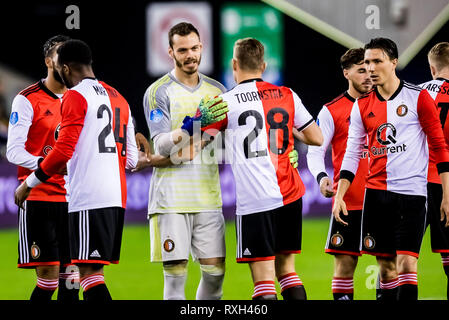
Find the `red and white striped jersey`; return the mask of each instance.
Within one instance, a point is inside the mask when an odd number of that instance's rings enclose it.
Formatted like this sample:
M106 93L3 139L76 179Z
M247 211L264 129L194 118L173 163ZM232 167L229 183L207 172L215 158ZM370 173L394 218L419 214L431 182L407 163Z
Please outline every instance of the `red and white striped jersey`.
M349 129L347 146L339 177L351 180L357 169L367 135L369 143L369 173L366 188L385 190L403 194L427 196L427 173L429 152L427 145L427 138L429 142L429 147L434 153L441 172L448 171L449 152L447 149L434 101L426 91L417 86L401 81L399 87L389 100L385 101L375 88L355 101L351 114L351 123Z
M325 155L329 145L331 145L332 151L332 162L334 170L333 181L333 188L336 193L339 178L340 176L340 170L346 148L351 111L355 100L346 92L324 105L319 113L317 122L322 132L324 140L321 146L308 146L307 160L308 168L319 184L322 177L327 176L325 165ZM345 195L343 200L345 201L348 210L361 210L363 206L365 185L368 172L368 152L367 145L362 154L354 180Z
M294 148L293 127L303 130L313 122L313 118L305 108L297 94L287 87L281 87L265 82L260 79L252 79L241 83L221 96L228 102L229 110L226 125L225 138L226 162L231 164L236 184L236 215L243 215L271 210L295 201L304 195L305 187L297 170L292 167L288 155Z
M447 117L449 108L449 80L442 78L438 78L424 83L419 86L427 90L435 102L436 104L439 115L440 123L442 127L446 143L449 145L449 124L446 124ZM434 183L441 184L441 181L437 169L435 161L435 156L431 150L429 154L428 182Z
M92 78L85 78L79 84L67 91L63 98L62 107L62 119L59 137L51 154L41 163L40 168L46 176L51 176L68 161L67 166L71 195L69 205L69 212L110 207L126 207L126 185L125 168L131 168L135 167L138 157L133 123L129 106L125 99L113 88L104 83Z
M38 168L38 160L46 157L52 150L58 136L59 127L61 120L61 99L47 88L42 79L40 81L21 91L13 100L9 125L8 130L7 151L6 155L8 160L12 163L18 166L18 177L19 181L24 181L32 172ZM28 200L56 202L66 202L67 190L67 185L63 175L57 174L50 179L31 190Z

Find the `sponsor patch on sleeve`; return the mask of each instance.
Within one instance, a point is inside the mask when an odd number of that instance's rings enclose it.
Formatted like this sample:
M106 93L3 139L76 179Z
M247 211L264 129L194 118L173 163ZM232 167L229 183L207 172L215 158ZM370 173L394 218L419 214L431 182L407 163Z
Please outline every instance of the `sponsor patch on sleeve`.
M12 112L10 116L9 122L13 125L14 125L18 122L19 118L18 113L16 112Z

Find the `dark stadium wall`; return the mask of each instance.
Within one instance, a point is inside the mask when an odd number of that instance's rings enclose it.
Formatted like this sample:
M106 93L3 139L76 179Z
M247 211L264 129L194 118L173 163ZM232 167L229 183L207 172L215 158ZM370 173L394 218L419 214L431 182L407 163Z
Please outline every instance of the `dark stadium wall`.
M147 132L142 106L142 98L145 90L155 79L146 74L146 50L152 49L145 44L145 8L151 1L144 1L123 3L100 1L64 1L62 2L46 2L28 3L25 7L20 1L1 5L0 16L0 25L2 32L2 50L0 50L0 62L17 71L35 79L43 78L45 70L41 50L44 40L56 34L61 33L84 40L92 47L94 58L94 69L97 77L115 87L123 94L130 104L140 131ZM341 74L338 59L347 49L342 46L284 14L285 57L284 84L296 90L314 117L322 106L346 89L346 83ZM416 83L430 79L427 63L426 54L430 47L438 41L448 41L445 35L449 34L449 22L443 27L400 74L405 80ZM224 2L216 1L209 1L213 9L214 60L215 64L214 72L210 76L220 79L220 47L219 20L220 8ZM64 11L69 4L79 5L80 13L80 30L68 30L65 26L65 20L68 15Z

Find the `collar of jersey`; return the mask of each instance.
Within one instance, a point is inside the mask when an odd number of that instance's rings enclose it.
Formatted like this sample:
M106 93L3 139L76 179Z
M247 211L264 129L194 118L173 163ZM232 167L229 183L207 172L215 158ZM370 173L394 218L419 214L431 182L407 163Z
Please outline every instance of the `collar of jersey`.
M388 100L393 100L399 94L403 87L404 83L404 81L402 80L400 80L400 83L397 89L393 94ZM374 90L378 99L381 101L386 101L381 95L378 91L376 86Z
M264 80L260 78L251 78L253 79L249 79L241 81L239 84L247 83L255 81L258 82L260 82Z
M441 77L439 77L437 78L435 79L438 80L449 82L449 80L445 78Z
M356 100L356 99L349 95L350 94L346 91L345 90L344 95L348 100L349 100L354 103Z
M177 83L188 91L192 93L199 89L201 86L203 82L203 77L201 73L199 71L198 74L199 80L197 85L196 86L192 88L187 86L181 82L172 74L173 70L172 71L168 73L168 75L173 81Z
M39 82L39 87L47 94L54 99L58 99L60 98L49 89L45 86L44 81L44 79L41 79Z

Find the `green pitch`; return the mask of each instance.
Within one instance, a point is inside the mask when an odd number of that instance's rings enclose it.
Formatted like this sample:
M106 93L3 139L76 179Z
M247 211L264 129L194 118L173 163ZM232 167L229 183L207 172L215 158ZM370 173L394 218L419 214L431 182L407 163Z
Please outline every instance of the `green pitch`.
M162 299L163 286L162 265L149 262L149 233L147 225L127 225L124 232L120 264L105 267L105 277L113 299L132 300L155 300ZM333 266L333 257L324 253L324 247L327 235L329 219L325 219L305 219L303 223L303 246L302 253L297 256L297 271L305 286L309 300L332 300L331 285ZM17 230L0 230L0 250L2 258L0 264L0 299L28 299L35 284L35 275L34 270L21 270L16 267L17 259ZM227 256L223 299L230 300L250 300L253 288L248 265L235 263L235 224L229 221L226 226ZM427 232L421 249L418 275L420 299L446 300L446 278L442 268L440 255L432 253L430 249L429 232ZM368 256L362 256L359 261L354 280L355 294L355 300L373 300L375 296L376 263L374 257ZM200 278L199 265L190 261L186 290L186 299L195 299L195 290Z

